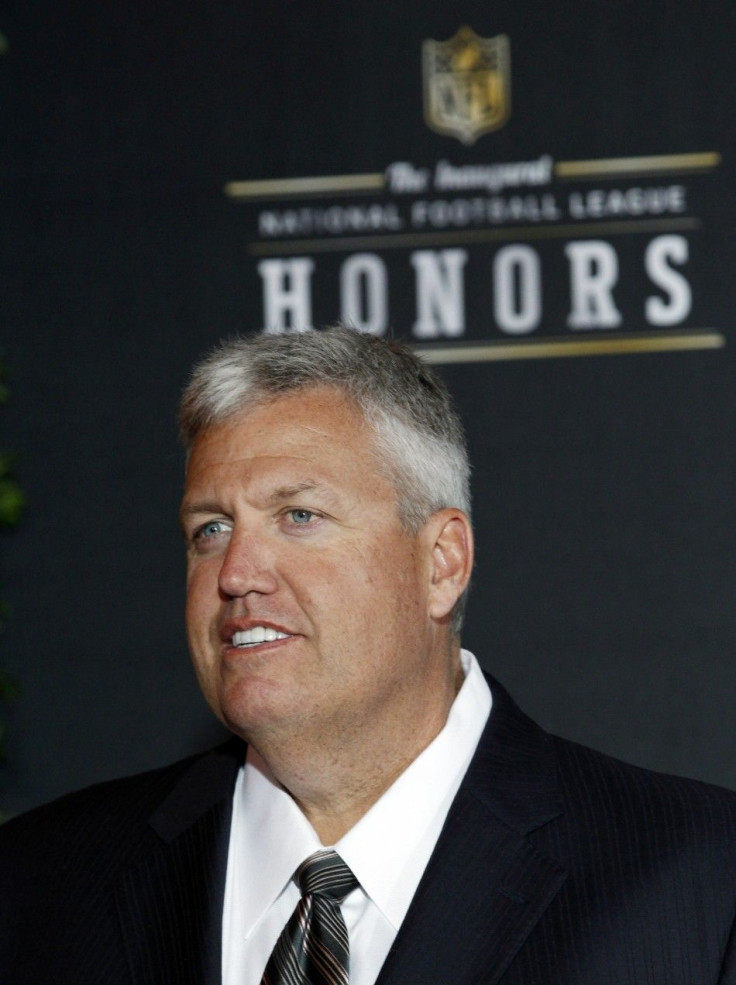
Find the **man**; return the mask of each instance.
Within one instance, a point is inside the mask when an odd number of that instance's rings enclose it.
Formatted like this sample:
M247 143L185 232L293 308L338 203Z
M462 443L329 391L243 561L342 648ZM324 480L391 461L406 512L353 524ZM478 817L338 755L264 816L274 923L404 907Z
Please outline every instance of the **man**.
M189 460L181 516L187 551L187 629L196 672L208 704L237 737L227 747L149 774L92 788L14 820L0 833L0 965L5 983L347 982L356 985L497 983L523 985L736 985L736 795L695 782L657 776L548 735L528 719L458 642L462 608L472 566L467 463L461 427L440 379L404 348L343 329L228 342L197 368L183 398L181 423ZM325 869L339 872L341 889L317 886Z

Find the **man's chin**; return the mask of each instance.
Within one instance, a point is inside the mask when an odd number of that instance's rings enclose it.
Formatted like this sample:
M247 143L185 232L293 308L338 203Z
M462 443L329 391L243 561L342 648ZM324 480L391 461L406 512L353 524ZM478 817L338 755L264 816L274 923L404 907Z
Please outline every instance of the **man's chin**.
M231 731L247 741L258 745L258 737L272 735L277 737L280 732L288 733L294 728L300 705L293 695L286 695L281 688L261 684L257 686L252 684L246 685L240 684L223 696L217 715Z

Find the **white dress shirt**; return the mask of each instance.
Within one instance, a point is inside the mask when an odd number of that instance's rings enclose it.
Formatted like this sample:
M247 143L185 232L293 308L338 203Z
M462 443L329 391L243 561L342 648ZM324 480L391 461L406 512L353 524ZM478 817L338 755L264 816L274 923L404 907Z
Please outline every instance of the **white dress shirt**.
M350 985L373 985L407 911L492 708L491 693L475 657L466 650L461 653L465 680L452 706L445 727L358 822L333 846L361 883L341 904L350 942ZM246 764L241 770L235 787L223 917L223 985L258 985L275 943L297 904L301 894L292 877L299 864L324 845L290 795L278 784L259 755L249 748Z

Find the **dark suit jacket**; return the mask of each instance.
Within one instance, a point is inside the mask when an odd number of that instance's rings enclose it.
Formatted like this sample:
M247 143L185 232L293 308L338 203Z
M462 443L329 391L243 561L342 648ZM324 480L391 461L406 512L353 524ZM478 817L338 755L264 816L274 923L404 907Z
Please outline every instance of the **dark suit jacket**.
M648 773L545 733L518 710L503 689L493 681L493 713L414 899L379 978L379 985L460 985L497 982L508 985L736 985L736 795L699 783ZM221 917L233 783L245 749L235 740L223 748L152 773L91 788L21 816L0 829L0 980L6 985L119 985L130 983L196 985L220 982Z

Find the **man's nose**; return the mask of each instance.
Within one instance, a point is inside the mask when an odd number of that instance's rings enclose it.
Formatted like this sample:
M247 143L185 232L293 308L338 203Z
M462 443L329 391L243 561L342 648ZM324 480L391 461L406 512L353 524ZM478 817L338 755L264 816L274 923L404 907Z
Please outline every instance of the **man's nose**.
M260 538L252 534L234 531L223 559L219 574L218 582L221 593L231 598L243 597L251 593L270 594L277 589L277 580L274 570L274 560L271 553Z

